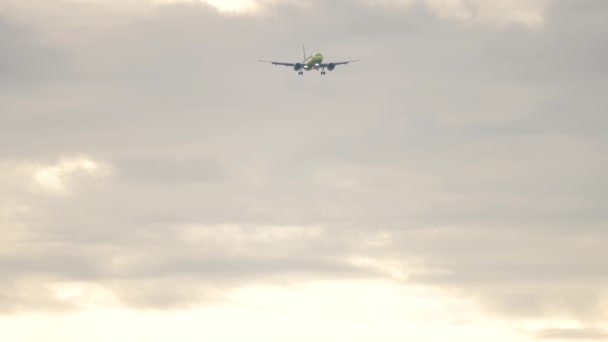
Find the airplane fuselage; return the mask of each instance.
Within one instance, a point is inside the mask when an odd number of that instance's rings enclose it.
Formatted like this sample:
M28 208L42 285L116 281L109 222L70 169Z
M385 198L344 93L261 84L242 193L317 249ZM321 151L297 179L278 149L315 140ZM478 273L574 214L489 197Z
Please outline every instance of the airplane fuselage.
M320 53L314 53L303 61L302 64L302 68L307 71L317 69L322 63L323 59L323 55Z

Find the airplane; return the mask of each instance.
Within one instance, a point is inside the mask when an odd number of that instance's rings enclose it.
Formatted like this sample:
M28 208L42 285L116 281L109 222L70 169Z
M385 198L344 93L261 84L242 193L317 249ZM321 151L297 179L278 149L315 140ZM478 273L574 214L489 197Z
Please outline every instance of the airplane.
M358 61L361 59L348 61L327 63L323 63L323 55L320 53L314 53L309 56L306 55L306 51L303 45L304 60L300 63L295 63L279 62L271 61L259 60L260 62L269 63L275 65L279 65L291 67L296 71L298 71L298 75L304 75L303 71L321 70L321 75L326 75L325 68L332 72L337 65L343 65Z

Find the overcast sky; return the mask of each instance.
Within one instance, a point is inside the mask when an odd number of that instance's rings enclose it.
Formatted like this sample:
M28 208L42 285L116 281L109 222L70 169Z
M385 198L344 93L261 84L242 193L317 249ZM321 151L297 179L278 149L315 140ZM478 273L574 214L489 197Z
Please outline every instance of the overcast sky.
M608 3L604 0L259 0L169 1L133 0L0 0L0 341L339 341L596 341L608 339L608 65ZM301 62L303 43L309 52L322 52L326 62L363 58L360 62L341 66L321 77L315 70L300 77L290 68L259 63L258 59Z

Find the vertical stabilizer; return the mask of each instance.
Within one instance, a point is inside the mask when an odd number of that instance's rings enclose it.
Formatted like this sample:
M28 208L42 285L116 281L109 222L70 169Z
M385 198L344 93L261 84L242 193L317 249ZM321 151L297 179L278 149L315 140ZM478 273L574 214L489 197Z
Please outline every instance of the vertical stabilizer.
M302 60L306 60L307 58L305 47L303 44L303 57L304 59Z

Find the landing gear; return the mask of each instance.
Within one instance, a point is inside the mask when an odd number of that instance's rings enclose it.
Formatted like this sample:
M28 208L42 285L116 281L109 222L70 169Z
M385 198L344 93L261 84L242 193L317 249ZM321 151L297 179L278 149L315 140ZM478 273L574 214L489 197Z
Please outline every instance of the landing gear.
M300 71L299 70L298 75L302 76L300 75L303 75L303 73L304 72Z
M321 75L326 75L326 72L325 71L321 71Z

